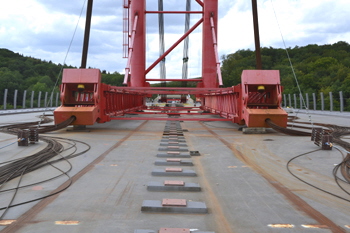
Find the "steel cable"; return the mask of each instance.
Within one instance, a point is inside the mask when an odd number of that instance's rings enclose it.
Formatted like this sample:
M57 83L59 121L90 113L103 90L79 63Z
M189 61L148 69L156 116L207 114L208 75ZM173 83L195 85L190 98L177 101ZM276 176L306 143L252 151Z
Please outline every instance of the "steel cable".
M63 175L67 176L69 180L71 179L68 173L72 169L72 165L68 160L85 153L91 148L89 144L73 139L66 139L58 137L39 136L39 140L43 141L47 143L46 147L40 151L29 156L0 163L0 189L7 183L14 179L20 177L16 188L12 188L4 190L0 190L0 193L11 191L15 191L9 203L6 207L0 207L0 210L4 210L0 217L1 220L8 210L10 208L42 199L56 194L65 190L72 184L71 180L68 185L62 189L54 193L38 198L19 203L13 204L13 200L17 194L19 189L35 185L53 180ZM48 179L21 186L21 181L23 176L38 169L48 166L49 165L62 173ZM6 133L15 134L20 131L34 125L38 125L44 122L49 122L52 120L44 119L40 122L30 122L18 124L13 124L2 126L0 128L1 131ZM38 132L43 133L61 129L66 127L74 121L75 117L74 116L59 124L51 126L41 126L37 128ZM65 171L54 165L54 164L62 161L66 161L70 167ZM78 152L77 145L78 143L83 145L87 148ZM64 151L68 152L66 156L61 155ZM66 147L62 144L68 145ZM55 159L58 155L60 157Z
M302 182L312 187L328 194L343 200L349 202L350 202L350 200L330 192L316 186L302 179L296 175L290 170L289 165L292 161L298 158L311 153L321 150L322 149L318 149L316 150L310 151L296 156L292 158L287 162L286 167L289 173L296 178ZM348 194L350 194L340 186L338 185L339 187ZM334 175L334 171L333 169L333 173ZM338 184L338 182L336 183Z

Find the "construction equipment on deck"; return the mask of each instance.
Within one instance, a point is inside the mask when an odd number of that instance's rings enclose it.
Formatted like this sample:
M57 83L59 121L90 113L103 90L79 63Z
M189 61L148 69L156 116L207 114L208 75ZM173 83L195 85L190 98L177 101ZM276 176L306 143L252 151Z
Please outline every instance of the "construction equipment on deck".
M64 69L61 88L61 99L62 105L54 111L55 123L59 123L74 115L77 119L71 124L76 125L92 125L97 122L102 123L136 111L140 114L162 113L173 114L216 114L223 118L214 118L210 120L226 120L241 124L245 124L249 127L269 127L264 120L270 119L279 126L287 127L287 114L281 107L282 89L278 70L244 70L241 77L241 84L223 89L217 45L218 0L194 0L203 9L199 11L146 11L146 0L124 0L124 51L128 51L124 55L128 60L125 71L124 86L112 86L101 83L101 72L97 69ZM158 79L146 78L147 74L170 54L172 50L187 38L198 26L202 24L202 77L197 79ZM146 14L198 14L202 16L192 27L186 29L183 35L167 50L146 69ZM179 108L175 106L155 107L146 106L146 99L154 95L191 95L201 100L201 107L183 107ZM149 81L156 81L163 82L168 81L197 82L197 87L152 87ZM207 120L193 117L186 120ZM125 119L141 119L140 117L130 117Z

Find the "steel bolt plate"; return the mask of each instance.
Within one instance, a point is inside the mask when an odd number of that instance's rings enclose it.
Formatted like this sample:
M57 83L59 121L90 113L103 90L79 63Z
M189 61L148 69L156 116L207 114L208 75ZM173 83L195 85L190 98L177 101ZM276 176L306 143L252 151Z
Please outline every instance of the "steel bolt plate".
M182 172L183 169L181 168L166 168L165 171L168 172Z
M176 206L185 207L187 206L186 199L163 199L162 202L162 206Z
M165 180L164 183L165 186L184 186L185 182L184 181L170 180Z
M324 229L329 228L329 226L325 225L321 225L317 224L309 225L304 224L301 226L305 228L309 228Z
M81 222L79 221L55 221L55 224L58 225L77 225Z
M167 158L167 160L165 161L170 162L181 162L181 159L175 158Z
M5 220L0 220L0 226L6 226L11 224L15 222L17 220L12 220L9 219Z
M161 228L159 231L159 233L190 233L190 229L182 228Z
M180 154L180 152L178 151L168 151L167 154Z

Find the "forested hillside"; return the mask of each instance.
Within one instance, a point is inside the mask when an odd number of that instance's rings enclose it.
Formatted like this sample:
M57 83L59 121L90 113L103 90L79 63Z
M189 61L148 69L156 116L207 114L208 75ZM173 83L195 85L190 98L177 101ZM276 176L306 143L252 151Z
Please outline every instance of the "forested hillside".
M337 92L342 91L346 96L350 97L350 45L345 42L338 42L331 45L310 45L303 47L288 48L287 50L291 59L297 79L301 89L302 93L317 93L322 92L326 95L330 92ZM262 63L263 69L273 69L280 70L281 80L285 94L299 93L287 55L286 50L282 49L268 48L264 47L261 51L262 57ZM250 50L240 50L235 53L223 56L222 69L222 74L225 86L231 86L240 83L240 76L243 69L255 69L255 52Z
M350 108L350 45L345 42L340 42L330 45L310 45L302 47L287 48L298 82L303 93L318 93L322 92L326 95L330 92L336 93L342 90ZM30 91L34 91L51 92L62 68L62 64L55 64L50 61L45 61L35 58L23 56L6 49L0 49L0 99L2 99L4 89L8 89L9 94L8 98L11 99L11 94L17 88L19 95L25 90ZM284 94L290 94L299 93L285 49L268 48L264 47L261 51L262 57L263 69L273 69L280 70L282 83L284 87ZM248 49L249 50L240 50L232 54L222 56L222 73L224 84L227 87L240 83L240 77L243 69L255 69L255 52ZM102 71L102 82L113 85L121 86L123 81L123 75L117 72L109 73ZM58 91L58 86L56 86L54 91ZM172 86L176 83L169 84L167 86ZM70 66L63 66L67 67L76 68ZM193 83L187 83L191 86Z
M8 89L8 100L13 100L12 95L17 88L19 95L19 100L24 90L38 92L40 91L45 92L58 91L58 86L61 82L59 75L62 68L77 68L70 66L59 64L55 64L50 61L45 61L35 58L22 56L7 49L0 49L0 101L3 97L3 93L4 89ZM116 72L112 74L102 71L102 79L104 83L115 85L122 85L124 76ZM58 77L58 85L55 86Z

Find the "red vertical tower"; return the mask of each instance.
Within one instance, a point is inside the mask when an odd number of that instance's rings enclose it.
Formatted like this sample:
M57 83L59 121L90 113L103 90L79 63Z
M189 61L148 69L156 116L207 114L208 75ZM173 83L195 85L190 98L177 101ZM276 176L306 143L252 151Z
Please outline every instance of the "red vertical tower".
M212 30L210 20L211 17L213 17L214 26L215 34L215 40L217 40L217 28L218 0L204 0L203 13L203 35L202 42L203 40L202 61L202 72L203 84L205 88L214 88L218 87L218 83L216 65L216 60L215 55L214 48L213 44L217 42L213 40Z
M155 79L146 79L146 74L156 66L161 61L192 32L201 24L203 25L202 36L202 82L198 87L211 88L216 88L222 85L220 66L217 50L217 40L218 0L194 0L202 7L202 11L146 11L146 0L124 0L131 4L126 4L130 9L129 13L130 27L129 34L130 38L129 45L129 61L126 70L126 75L124 81L124 83L132 87L144 87L148 86L146 81L158 81ZM155 61L146 70L146 14L185 14L190 13L197 14L201 14L202 18L196 23L186 32ZM129 70L131 74L131 79L128 78ZM160 79L159 81L166 81Z
M145 15L146 7L146 0L136 0L131 1L130 8L130 15L131 25L134 25L135 16L138 15L137 24L134 41L133 52L131 63L131 72L130 87L145 87L145 77L146 55L145 57L146 49L146 19Z

